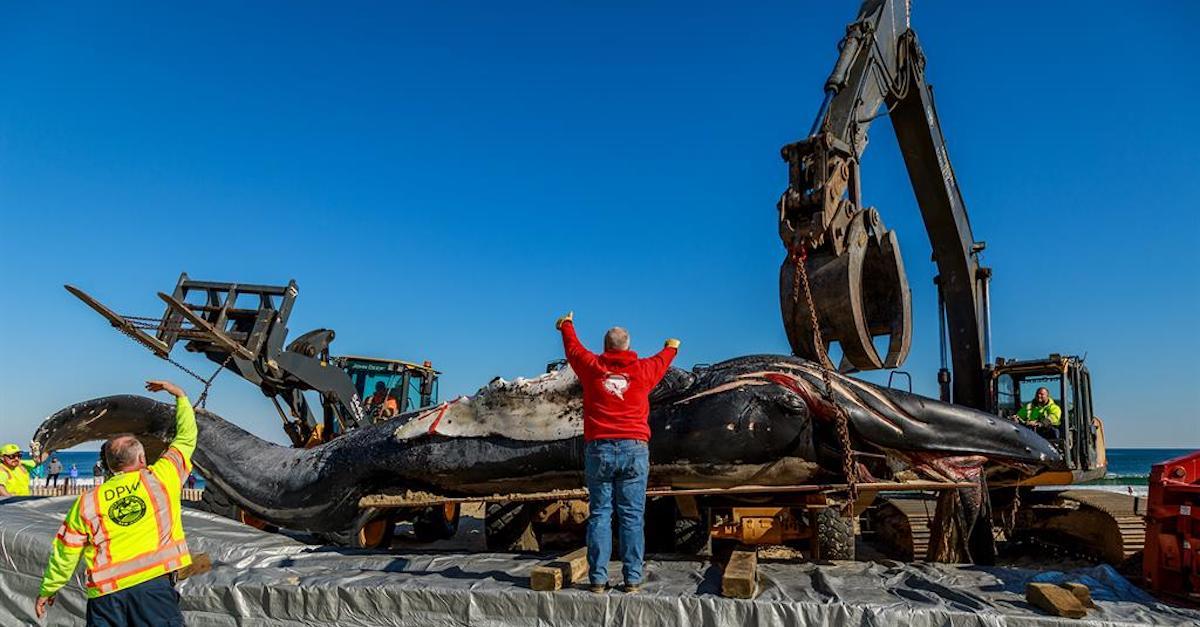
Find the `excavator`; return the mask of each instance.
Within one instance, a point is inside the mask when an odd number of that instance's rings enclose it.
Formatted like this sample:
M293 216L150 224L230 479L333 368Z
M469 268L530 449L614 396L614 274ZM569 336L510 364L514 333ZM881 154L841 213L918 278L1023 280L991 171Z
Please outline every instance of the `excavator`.
M1081 357L1053 353L1039 359L992 359L989 281L993 271L981 261L986 242L976 240L939 120L933 90L926 77L926 58L910 22L911 6L906 0L866 0L839 44L836 64L824 84L824 98L806 137L783 147L780 154L788 166L788 185L777 203L779 234L787 253L780 272L781 313L792 353L846 373L899 368L908 356L913 334L911 295L896 232L886 229L878 210L865 204L860 168L872 121L888 115L931 243L936 276L941 366L936 376L942 400L990 412L1008 420L1044 386L1063 411L1060 432L1046 435L1062 453L1062 464L1015 485L991 485L994 514L1008 519L1005 529L1038 537L1052 537L1116 563L1129 557L1142 545L1142 524L1126 497L1095 491L1031 491L1032 486L1066 486L1104 477L1106 464L1103 426L1093 409L1090 373ZM926 508L893 498L884 528L924 530ZM909 557L920 558L924 538L907 539ZM836 365L828 355L835 343L842 356Z

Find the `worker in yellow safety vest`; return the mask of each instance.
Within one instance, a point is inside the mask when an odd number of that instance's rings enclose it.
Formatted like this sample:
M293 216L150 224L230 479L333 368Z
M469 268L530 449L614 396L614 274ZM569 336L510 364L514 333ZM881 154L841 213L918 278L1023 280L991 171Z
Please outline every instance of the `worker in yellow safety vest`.
M1042 432L1055 438L1061 437L1059 431L1061 423L1061 409L1054 401L1046 387L1040 387L1036 390L1034 400L1021 408L1016 416L1019 421Z
M15 444L0 445L0 497L19 496L29 496L31 483L30 469L36 466L35 462L28 460L21 460L20 448Z
M198 432L194 412L182 388L165 381L149 381L145 388L152 392L165 391L176 397L175 437L159 460L148 467L143 446L133 435L117 435L105 444L105 461L114 475L102 484L82 494L72 506L52 543L52 548L34 610L39 619L44 616L59 589L68 582L82 553L86 564L87 626L169 626L184 625L171 573L192 563L181 522L180 491L191 469L191 457L196 446Z

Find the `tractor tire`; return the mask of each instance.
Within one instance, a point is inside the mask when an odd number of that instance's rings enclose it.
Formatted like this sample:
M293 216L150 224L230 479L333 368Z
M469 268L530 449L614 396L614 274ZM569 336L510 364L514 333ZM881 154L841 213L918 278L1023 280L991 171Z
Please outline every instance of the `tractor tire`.
M314 534L321 540L338 546L357 549L389 549L394 536L395 522L389 512L370 509L364 511L348 529L334 532L323 532Z
M438 506L422 509L412 521L414 535L419 542L432 542L451 539L457 533L460 516L460 509L458 504L448 504L444 506Z
M488 503L485 512L485 541L487 549L494 552L536 552L540 550L540 541L532 523L533 517L537 510L535 504L515 503Z
M818 511L814 516L816 528L814 538L816 559L823 560L855 560L855 550L854 518L843 517L837 507L827 507Z
M674 524L674 550L678 553L689 555L698 555L708 547L710 538L710 529L706 521L692 518L676 517Z
M646 552L651 553L673 553L691 555L698 555L708 547L709 529L707 521L682 517L674 498L670 497L659 497L648 501L646 505L645 524ZM614 539L617 534L614 528Z

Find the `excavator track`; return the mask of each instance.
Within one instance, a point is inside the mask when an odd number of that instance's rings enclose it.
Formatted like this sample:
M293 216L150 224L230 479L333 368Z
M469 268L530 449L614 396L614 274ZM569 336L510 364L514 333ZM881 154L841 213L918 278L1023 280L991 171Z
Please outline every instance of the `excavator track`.
M1072 489L1060 491L1035 491L1027 497L1019 517L1019 533L1040 538L1045 541L1058 544L1117 566L1124 564L1142 550L1145 540L1145 524L1143 516L1137 513L1135 506L1137 501L1134 496L1100 490Z
M879 498L876 505L869 510L868 515L871 526L877 539L892 556L903 561L924 561L927 555L931 536L931 527L937 504L935 499L921 495L911 497Z
M1128 495L1098 490L1073 489L1057 491L1037 491L1024 496L1014 537L1064 549L1079 556L1101 560L1120 567L1142 551L1145 540L1145 521L1135 509L1135 498ZM936 501L927 497L890 497L880 499L868 514L875 537L893 557L906 561L923 561L927 555Z

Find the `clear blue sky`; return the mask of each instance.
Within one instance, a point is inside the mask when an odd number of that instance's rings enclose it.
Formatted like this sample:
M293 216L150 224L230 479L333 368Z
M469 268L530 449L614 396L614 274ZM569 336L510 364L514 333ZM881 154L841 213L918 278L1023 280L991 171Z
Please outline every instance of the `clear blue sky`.
M0 439L25 443L43 416L76 400L139 390L141 379L168 376L197 387L113 330L60 287L75 283L124 312L158 315L157 291L172 288L180 271L211 280L300 283L293 335L321 325L337 329L336 352L429 360L444 371L443 396L471 392L491 378L538 374L561 351L552 320L570 308L593 346L607 325L624 323L643 352L656 350L667 335L683 338L682 365L787 349L778 311L777 274L783 251L776 234L775 202L787 179L777 149L808 130L843 31L859 4L792 1L748 3L467 3L121 5L9 3L0 11L0 317L5 357L0 363ZM1195 2L1061 2L1015 5L918 0L913 11L955 167L994 278L994 343L998 355L1087 354L1111 446L1200 446L1199 281L1200 174ZM889 126L876 123L865 167L865 196L900 234L913 292L917 335L909 363L917 391L936 395L937 339L929 245ZM282 441L273 409L255 388L231 375L219 377L210 407L260 434ZM210 372L207 361L179 351L186 364Z

